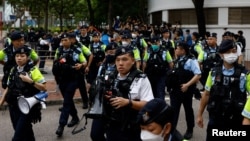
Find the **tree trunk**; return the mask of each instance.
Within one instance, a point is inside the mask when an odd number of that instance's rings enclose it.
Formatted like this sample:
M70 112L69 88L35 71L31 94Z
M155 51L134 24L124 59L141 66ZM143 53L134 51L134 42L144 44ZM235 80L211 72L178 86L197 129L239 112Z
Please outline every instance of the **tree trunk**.
M94 25L94 11L92 7L91 2L90 0L86 0L87 2L89 13L90 18L89 16L90 20L90 24L93 25Z
M45 23L44 28L47 33L48 29L48 13L49 7L48 9L49 5L49 0L45 0Z
M112 27L113 22L112 15L113 7L112 9L113 0L109 0L108 13L108 21L109 29L113 28Z
M200 35L204 40L205 36L206 30L206 25L204 11L203 7L204 5L204 0L192 0L194 4L196 13L197 20L198 26L198 30Z
M62 33L63 29L63 17L61 12L59 15L60 26L60 30Z

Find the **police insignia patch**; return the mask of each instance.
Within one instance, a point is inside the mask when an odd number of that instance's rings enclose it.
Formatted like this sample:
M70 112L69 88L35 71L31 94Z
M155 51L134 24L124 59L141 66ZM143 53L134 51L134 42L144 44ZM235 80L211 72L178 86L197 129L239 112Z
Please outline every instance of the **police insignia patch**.
M122 53L125 53L126 52L125 48L122 48L121 52L122 50Z

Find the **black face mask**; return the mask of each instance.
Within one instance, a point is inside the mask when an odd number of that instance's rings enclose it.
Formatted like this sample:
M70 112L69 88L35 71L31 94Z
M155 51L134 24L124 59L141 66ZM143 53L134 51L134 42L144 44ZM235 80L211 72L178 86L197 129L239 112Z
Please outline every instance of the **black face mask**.
M107 63L111 63L115 62L115 55L107 55L106 58Z

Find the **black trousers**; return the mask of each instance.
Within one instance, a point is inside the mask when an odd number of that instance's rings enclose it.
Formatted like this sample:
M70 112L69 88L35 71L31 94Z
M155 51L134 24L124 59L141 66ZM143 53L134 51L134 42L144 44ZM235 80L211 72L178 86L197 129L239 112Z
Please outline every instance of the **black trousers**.
M34 133L32 127L31 121L29 119L29 115L26 115L22 113L19 109L19 108L16 103L15 105L9 105L9 111L12 124L15 131L13 136L12 141L35 141Z
M78 83L79 84L77 84L81 95L82 101L85 105L86 104L88 103L88 97L86 88L85 77L83 73L79 73L78 78L77 76Z

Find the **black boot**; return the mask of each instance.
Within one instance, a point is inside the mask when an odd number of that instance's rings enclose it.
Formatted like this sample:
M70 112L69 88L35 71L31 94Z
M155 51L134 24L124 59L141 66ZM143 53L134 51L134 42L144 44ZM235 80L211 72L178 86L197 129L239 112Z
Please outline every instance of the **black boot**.
M76 118L72 118L72 119L67 125L68 127L72 127L76 125L77 123L78 125L79 119L77 116Z
M64 126L63 125L59 125L58 130L57 128L56 134L59 136L57 137L61 137L63 133L64 129Z

